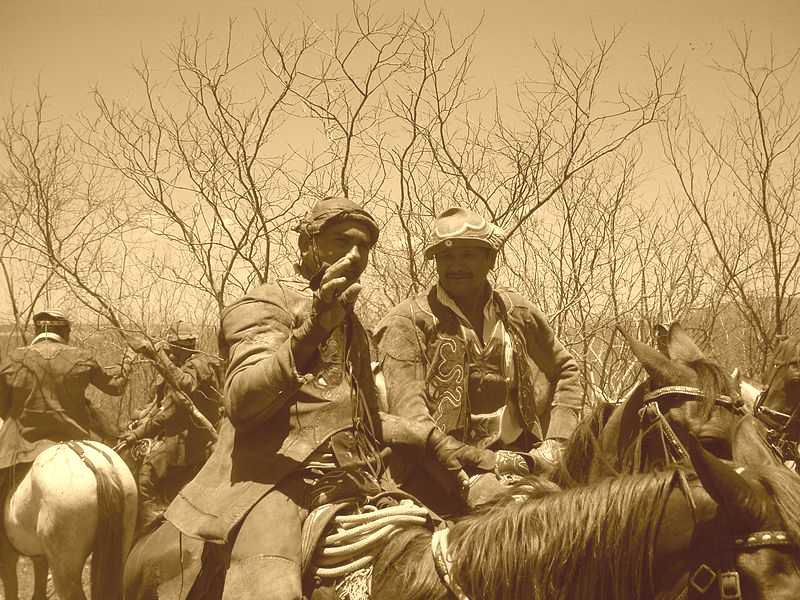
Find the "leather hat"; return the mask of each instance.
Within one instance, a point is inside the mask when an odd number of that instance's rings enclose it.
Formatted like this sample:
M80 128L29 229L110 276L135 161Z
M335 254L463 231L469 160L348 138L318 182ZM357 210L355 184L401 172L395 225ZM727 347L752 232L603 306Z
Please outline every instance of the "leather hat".
M52 327L70 327L70 320L63 311L56 309L46 309L33 314L33 324L38 327L43 327L47 326Z
M372 215L359 205L348 198L328 197L317 202L293 229L297 232L306 234L311 238L325 227L333 223L349 219L355 220L367 226L372 236L373 243L377 241L379 233L379 227Z
M178 321L170 328L166 336L167 342L173 345L193 347L197 339L197 333L190 327L182 321Z
M424 251L425 260L431 259L441 249L452 246L456 242L473 244L485 247L497 252L503 240L503 232L501 228L489 222L477 213L461 207L451 207L443 212L436 218L431 235Z

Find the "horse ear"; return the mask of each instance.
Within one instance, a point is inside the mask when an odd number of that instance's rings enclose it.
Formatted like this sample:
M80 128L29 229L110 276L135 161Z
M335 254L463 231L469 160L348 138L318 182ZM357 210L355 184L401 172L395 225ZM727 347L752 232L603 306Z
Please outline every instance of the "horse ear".
M656 349L636 339L629 334L621 326L617 325L617 329L623 336L634 355L657 385L685 385L693 383L696 378L694 371L680 364L676 363Z
M670 325L667 342L667 349L669 357L674 360L678 360L684 363L691 363L705 358L703 353L688 334L682 327L679 322L675 322Z
M693 466L703 486L716 503L725 511L739 530L755 530L763 524L767 505L765 496L754 488L735 470L702 447L696 437L690 434L679 424L673 424L673 430L686 448Z

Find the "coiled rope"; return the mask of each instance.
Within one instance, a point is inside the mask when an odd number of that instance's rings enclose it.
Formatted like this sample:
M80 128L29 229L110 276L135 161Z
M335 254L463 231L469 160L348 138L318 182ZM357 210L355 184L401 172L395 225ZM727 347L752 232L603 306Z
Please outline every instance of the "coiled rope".
M332 531L323 540L315 561L315 576L322 578L338 578L371 565L377 553L391 536L410 526L423 526L429 523L428 510L407 499L402 499L399 504L381 509L369 504L362 507L358 513L337 515L332 522Z

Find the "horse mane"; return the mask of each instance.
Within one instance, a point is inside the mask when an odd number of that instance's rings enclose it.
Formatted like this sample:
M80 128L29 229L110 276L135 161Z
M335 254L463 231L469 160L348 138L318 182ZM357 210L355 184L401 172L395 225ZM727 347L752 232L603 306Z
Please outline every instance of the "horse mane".
M580 487L542 496L534 501L516 502L507 500L458 522L450 529L450 546L453 559L452 575L467 596L474 600L516 600L520 598L556 600L637 598L653 596L652 564L655 538L664 508L675 479L675 470L604 480L590 487ZM523 487L515 496L526 495Z
M603 452L599 442L600 434L617 405L602 401L595 404L591 412L579 422L566 444L558 469L552 480L561 487L571 487L588 483L592 462L597 457L602 458ZM608 465L609 470L615 470L609 460Z
M790 537L795 544L800 546L800 476L784 466L760 465L747 468L755 473L757 480L765 489L767 493L775 503L779 514Z

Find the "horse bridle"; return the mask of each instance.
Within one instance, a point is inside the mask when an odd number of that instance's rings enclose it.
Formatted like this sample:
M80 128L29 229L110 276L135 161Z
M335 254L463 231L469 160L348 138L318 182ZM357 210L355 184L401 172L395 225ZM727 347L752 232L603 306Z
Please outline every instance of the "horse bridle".
M644 394L642 406L639 410L640 419L643 421L648 414L654 418L654 422L661 425L661 431L666 443L665 450L666 457L676 463L689 465L689 456L687 451L664 415L659 403L664 397L683 396L698 400L706 398L703 392L698 388L690 386L674 386L662 387ZM739 405L730 396L720 395L714 400L714 405L724 408L735 414L745 414Z
M797 441L792 441L788 436L790 426L800 420L800 403L796 404L790 414L769 407L764 404L777 375L779 368L790 366L797 363L799 359L792 359L774 365L772 377L766 388L757 397L753 409L753 414L760 422L766 426L769 433L767 441L779 457L783 460L789 460L800 461L800 452Z
M736 555L743 552L766 547L791 546L795 545L787 532L782 530L756 531L743 536L734 536L732 540L721 537L715 537L715 560L699 559L695 560L696 567L691 571L687 586L679 597L685 596L688 600L699 600L715 598L722 600L742 600L741 580L736 567ZM654 414L666 442L666 457L680 464L690 465L689 453L664 415L658 402L666 396L685 396L698 399L705 397L701 389L688 386L666 386L645 394L643 398L643 406L640 410L640 416L643 420L648 411ZM740 406L727 395L720 395L715 401L715 405L731 411L735 414L745 414ZM713 584L718 581L718 594L714 593ZM737 472L741 473L743 469L739 468Z
M767 547L796 546L785 530L764 530L728 538L720 536L715 537L714 559L710 560L697 557L686 586L677 597L689 600L743 600L741 581L736 565L736 556L740 553ZM688 386L668 386L646 393L643 398L643 406L640 411L642 418L649 409L655 413L667 443L668 457L679 463L690 464L689 454L661 410L658 401L666 396L681 395L699 399L705 397L701 389ZM431 541L431 548L437 573L450 595L458 600L469 600L452 577L450 569L452 563L447 542L448 529L434 531ZM741 407L728 395L720 395L715 401L715 405L728 409L737 414L743 414ZM694 506L689 494L689 503ZM714 593L714 582L718 593Z
M734 536L732 540L726 536L715 536L713 545L710 559L692 555L694 559L686 587L679 597L685 596L688 600L743 600L741 580L736 564L736 556L741 553L762 548L796 546L785 530L764 530L752 532L746 535ZM714 582L718 583L715 594Z

